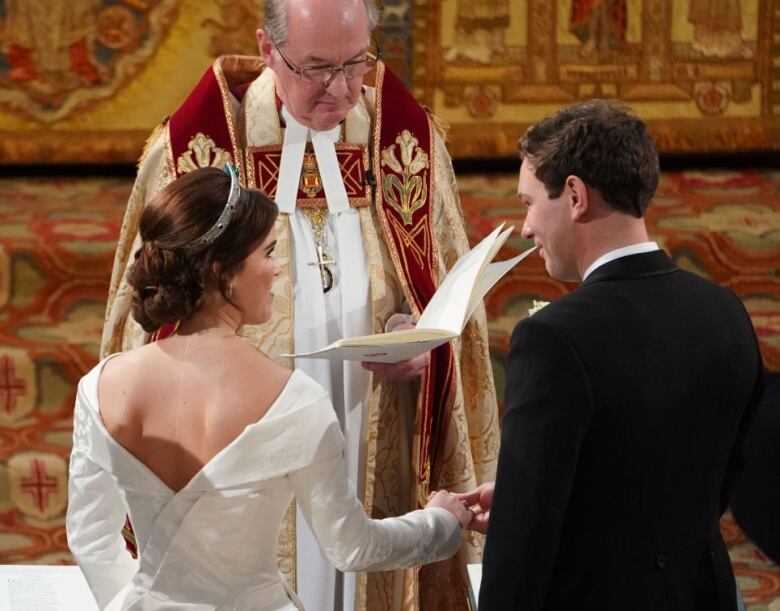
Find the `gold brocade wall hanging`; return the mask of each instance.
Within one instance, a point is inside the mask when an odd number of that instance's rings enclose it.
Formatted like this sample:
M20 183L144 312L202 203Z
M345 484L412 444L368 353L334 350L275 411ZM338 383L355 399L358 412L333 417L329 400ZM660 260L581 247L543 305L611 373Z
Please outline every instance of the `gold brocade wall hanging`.
M780 3L776 0L510 0L415 0L413 37L420 54L414 58L413 92L450 126L450 148L455 156L515 155L517 139L526 127L563 105L594 97L621 98L647 121L661 151L725 151L780 148L780 45L772 43L780 33Z
M517 139L528 125L566 104L596 96L621 98L646 120L662 151L716 152L780 148L780 46L772 42L780 33L780 0L383 0L383 20L378 33L388 65L437 116L450 125L449 147L454 157L515 155ZM262 0L54 0L44 3L25 0L0 0L0 162L135 162L151 130L183 101L216 56L229 53L256 54L255 31L260 22Z
M211 2L196 0L0 0L0 162L46 163L51 162L136 162L152 129L180 104L218 54L258 52L254 36L262 0L218 0Z

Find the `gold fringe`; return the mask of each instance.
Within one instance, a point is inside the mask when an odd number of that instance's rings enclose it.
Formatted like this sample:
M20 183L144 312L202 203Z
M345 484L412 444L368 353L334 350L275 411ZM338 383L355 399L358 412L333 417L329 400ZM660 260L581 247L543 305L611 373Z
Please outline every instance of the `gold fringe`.
M153 144L155 143L169 121L169 117L166 117L162 122L155 127L145 142L141 155L138 160L137 165L137 169L140 170L140 168L147 156Z
M448 133L451 125L433 113L433 111L428 106L422 105L428 115L435 130L441 138L443 142L447 143L448 139Z

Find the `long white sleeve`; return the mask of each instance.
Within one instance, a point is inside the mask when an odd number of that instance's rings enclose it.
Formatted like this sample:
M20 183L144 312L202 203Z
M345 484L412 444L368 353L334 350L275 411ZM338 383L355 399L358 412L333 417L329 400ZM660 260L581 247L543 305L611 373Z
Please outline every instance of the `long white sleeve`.
M67 535L69 548L84 574L100 608L104 608L119 591L130 582L138 567L138 563L127 551L121 533L127 510L112 476L90 460L81 450L74 446L70 461L68 493L69 499L66 522Z
M345 463L341 451L324 458L319 457L313 464L290 475L290 479L297 501L323 552L331 563L340 571L372 571L397 569L439 561L454 555L461 542L459 522L451 513L441 508L432 508L410 512L402 516L382 519L369 519L348 484Z

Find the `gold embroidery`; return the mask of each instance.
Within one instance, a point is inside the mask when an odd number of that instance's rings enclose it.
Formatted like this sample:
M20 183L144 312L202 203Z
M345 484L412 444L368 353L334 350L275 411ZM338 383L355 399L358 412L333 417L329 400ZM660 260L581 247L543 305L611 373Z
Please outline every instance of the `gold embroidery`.
M355 208L369 207L371 203L371 190L365 178L365 172L369 167L368 146L349 143L335 143L336 154L350 207ZM246 155L248 172L257 187L265 192L271 199L275 198L278 184L282 150L282 145L275 144L248 148ZM307 151L304 156L302 171L298 187L297 208L327 208L327 203L315 155L311 151Z
M233 151L236 158L234 165L237 165L242 186L247 185L244 179L245 173L245 161L243 152L240 146L236 127L238 123L234 114L231 100L232 96L230 92L223 64L233 63L230 56L216 59L213 65L214 72L220 91L229 134ZM265 64L258 58L252 58L251 65L246 68L245 77L249 73L257 77ZM233 57L238 62L233 66L237 69L242 62L239 57ZM225 167L223 163L220 167Z
M313 198L322 191L322 183L316 159L314 154L307 152L304 156L299 187L301 191L305 193L308 198Z
M232 163L232 157L230 153L216 146L214 140L200 132L190 140L188 147L188 151L179 156L177 163L177 171L182 174L188 173L196 169L204 167L214 167L223 168L226 163Z
M165 134L164 139L166 162L166 167L171 180L175 179L177 175L175 164L175 160L173 155L172 142L170 130L170 120L168 120L165 126ZM139 171L141 167L139 164Z
M377 219L385 237L389 256L392 260L394 269L408 271L402 265L397 246L392 238L394 236L388 220L388 214L384 208L382 199L379 195L383 192L377 192L376 205ZM375 112L372 143L372 151L379 150L381 138L381 128L383 117L383 86L385 66L380 61L377 65L377 72L375 82ZM419 318L423 309L417 300L415 293L409 285L408 280L405 273L399 273L398 278L407 301L414 317ZM382 170L381 155L372 155L374 174L382 177Z
M399 238L403 243L404 247L400 252L404 264L403 269L408 270L407 255L411 254L414 258L418 267L423 268L427 260L431 242L427 217L421 218L415 226L407 232L398 220L391 217L389 221L396 231Z
M384 196L388 202L401 216L406 226L412 224L412 214L426 204L428 195L427 188L427 176L421 173L429 167L428 154L418 145L420 141L405 129L396 139L396 143L387 147L381 152L381 165L389 167L396 174L382 173L382 187ZM395 152L396 144L399 146L401 161L397 159Z

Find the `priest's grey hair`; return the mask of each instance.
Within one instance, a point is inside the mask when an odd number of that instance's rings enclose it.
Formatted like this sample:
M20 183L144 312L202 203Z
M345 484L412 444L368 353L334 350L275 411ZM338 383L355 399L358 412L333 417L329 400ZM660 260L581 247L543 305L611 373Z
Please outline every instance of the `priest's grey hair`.
M288 31L286 11L286 0L264 0L264 29L266 33L276 45L280 45L284 43L288 36ZM368 34L371 35L379 20L380 16L380 9L375 5L373 0L363 0L368 16Z

